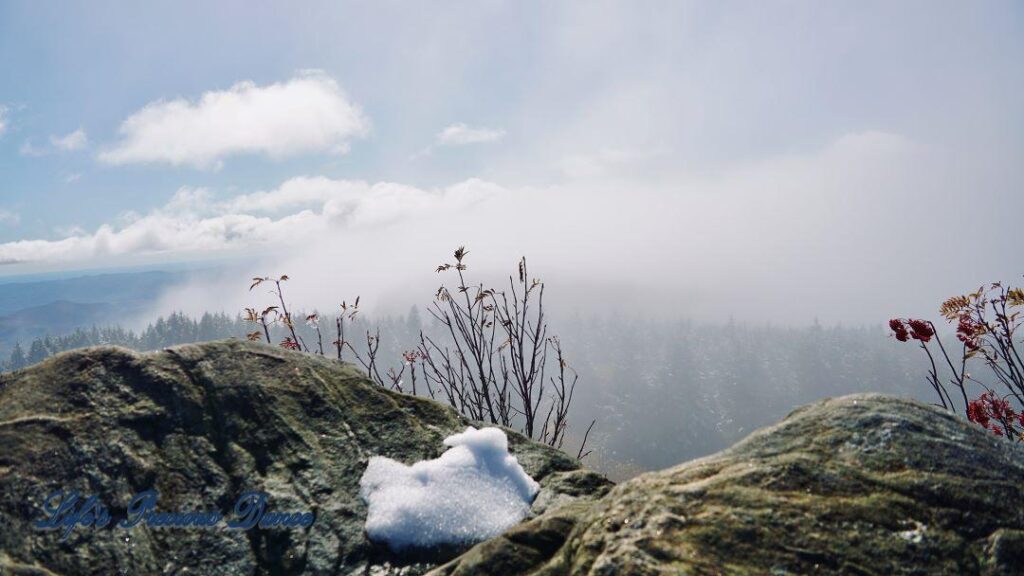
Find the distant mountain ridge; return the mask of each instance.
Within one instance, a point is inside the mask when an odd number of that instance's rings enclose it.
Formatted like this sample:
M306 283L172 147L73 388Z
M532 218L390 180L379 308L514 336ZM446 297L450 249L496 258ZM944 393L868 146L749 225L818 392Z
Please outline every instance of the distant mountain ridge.
M15 281L0 284L0 315L7 315L11 313L60 301L79 303L107 303L139 301L151 302L161 295L167 288L183 280L186 274L182 272L146 271L89 275L77 277L23 282Z
M46 304L25 308L4 316L0 316L0 351L10 350L18 342L25 346L34 339L49 335L59 335L72 332L77 328L84 328L115 323L122 317L139 313L144 309L145 303L141 301L129 303L85 303L60 300Z
M89 329L94 326L127 325L147 310L169 289L187 280L197 270L139 270L132 271L100 273L78 276L19 280L17 276L0 282L0 356L7 356L18 342L26 351L32 341L40 338L69 334L78 329Z

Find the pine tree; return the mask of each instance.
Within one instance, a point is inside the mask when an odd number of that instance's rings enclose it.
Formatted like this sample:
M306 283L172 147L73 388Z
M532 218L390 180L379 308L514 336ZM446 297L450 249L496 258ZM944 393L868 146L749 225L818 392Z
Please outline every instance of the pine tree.
M420 332L423 329L422 320L418 309L414 304L410 309L406 317L406 336L412 339L411 341L415 342L418 337Z
M49 356L49 354L42 340L37 338L31 344L27 357L27 364L32 365L40 362Z
M16 370L21 369L27 365L27 360L23 349L19 341L15 345L12 351L10 359L10 370Z

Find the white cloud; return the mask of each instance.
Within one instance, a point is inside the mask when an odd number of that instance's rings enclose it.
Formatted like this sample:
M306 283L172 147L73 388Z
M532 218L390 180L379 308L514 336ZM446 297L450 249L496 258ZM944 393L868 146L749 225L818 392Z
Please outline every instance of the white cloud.
M52 136L50 138L51 145L57 150L64 151L73 151L85 148L88 144L88 139L84 130L80 128L62 137Z
M499 140L504 137L506 131L499 129L484 128L471 127L463 123L456 123L445 128L436 135L436 144L442 146L457 146L493 142Z
M433 190L404 184L309 177L293 178L270 190L220 197L212 190L183 188L159 210L108 222L105 226L59 239L0 243L0 261L80 260L109 263L117 255L159 254L183 258L220 254L243 255L252 275L286 273L297 279L293 297L307 306L325 308L358 294L405 305L431 293L439 279L432 269L462 243L471 248L473 273L496 277L524 253L555 291L564 287L573 307L605 306L620 295L640 313L677 313L705 320L733 316L795 322L866 319L883 312L915 313L914 303L937 301L963 288L964 278L998 278L1006 276L1006 263L977 258L977 245L952 231L972 229L971 212L945 208L959 203L966 180L998 191L999 182L951 160L959 150L928 147L891 133L869 131L846 134L817 149L695 171L676 164L671 153L653 158L620 151L597 153L600 178L589 178L591 162L584 162L583 178L543 187L505 187L476 178ZM161 310L239 309L248 296L234 277L221 286L196 286L194 292L169 295ZM993 245L1011 245L1004 235L1010 215L993 215ZM660 161L659 178L637 180L637 165ZM1016 197L1007 186L989 197L1000 206ZM966 263L953 274L942 263L948 259Z
M9 124L9 113L10 109L7 106L0 104L0 137L6 132Z
M347 98L335 81L321 71L307 71L286 82L261 87L249 82L240 82L227 90L206 92L196 103L182 98L152 102L125 120L120 127L121 141L99 155L100 160L112 164L161 162L176 165L189 165L201 168L218 167L225 157L238 154L262 154L275 158L311 152L346 153L351 139L366 135L369 129L369 121L358 107Z
M200 214L209 212L212 195L208 189L200 188L183 187L178 189L161 211L166 213L179 214Z
M20 221L20 217L18 214L8 211L4 210L0 210L0 224L5 225L17 225Z
M71 228L67 237L59 240L24 240L0 244L0 261L20 263L100 259L111 256L168 253L188 254L232 251L265 246L292 246L336 229L383 229L416 216L431 218L447 212L456 212L505 191L496 185L473 179L446 188L429 190L388 182L371 184L360 181L333 180L322 177L299 177L287 181L275 190L238 196L224 201L216 201L209 189L184 187L178 190L164 206L145 215L127 213L91 233Z
M26 156L37 157L46 155L48 151L46 147L38 147L32 144L30 140L25 140L19 148L19 154Z
M369 183L362 181L334 180L323 177L299 177L288 180L275 190L238 196L232 199L219 209L225 212L252 213L265 213L314 208L327 215L358 225L395 221L414 213L423 214L440 209L459 209L482 199L502 194L503 190L500 186L477 179L470 179L443 189L428 190L392 182Z
M86 148L89 144L87 135L84 129L80 128L72 132L63 136L50 135L49 140L49 145L37 146L30 140L25 140L19 148L19 153L24 156L35 157L45 156L55 152L72 152Z
M495 142L505 137L505 130L479 127L471 127L463 123L457 123L448 126L435 135L435 141L410 157L411 161L431 155L435 147L448 147L465 146Z

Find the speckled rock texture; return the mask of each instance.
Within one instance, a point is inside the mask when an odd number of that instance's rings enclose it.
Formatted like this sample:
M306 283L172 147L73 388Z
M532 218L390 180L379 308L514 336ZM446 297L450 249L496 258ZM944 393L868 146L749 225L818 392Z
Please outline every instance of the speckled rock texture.
M813 404L796 410L780 423L758 432L719 454L623 482L594 504L581 501L549 512L475 548L432 573L437 576L492 575L594 576L843 574L888 576L899 575L1024 574L1024 449L941 410L921 403L877 395L854 395Z
M472 424L440 403L390 392L375 385L349 364L263 345L232 340L177 347L147 355L108 346L65 353L22 371L0 375L0 574L68 575L89 574L205 574L228 575L299 574L419 574L457 555L462 550L430 550L399 557L367 540L363 528L367 509L358 495L358 483L369 457L379 454L408 463L439 456L443 438ZM137 527L127 530L77 528L64 543L57 532L34 531L31 524L43 518L43 497L60 487L95 495L115 513L124 510L132 494L151 488L158 489L160 510L216 509L229 512L241 492L255 490L270 493L269 507L283 510L313 510L317 518L310 529L219 530ZM509 431L510 450L542 487L535 509L538 514L584 497L604 495L611 483L559 452Z

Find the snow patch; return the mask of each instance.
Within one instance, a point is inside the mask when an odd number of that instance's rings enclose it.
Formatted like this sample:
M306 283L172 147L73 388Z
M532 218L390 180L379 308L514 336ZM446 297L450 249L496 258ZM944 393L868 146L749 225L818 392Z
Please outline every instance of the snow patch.
M521 521L528 513L540 486L523 469L515 457L509 454L507 436L499 428L468 428L463 432L447 437L443 443L450 448L437 459L417 462L410 466L382 456L372 457L360 482L360 496L369 504L365 530L372 541L385 543L396 552L409 547L422 548L446 544L471 544L496 536Z

